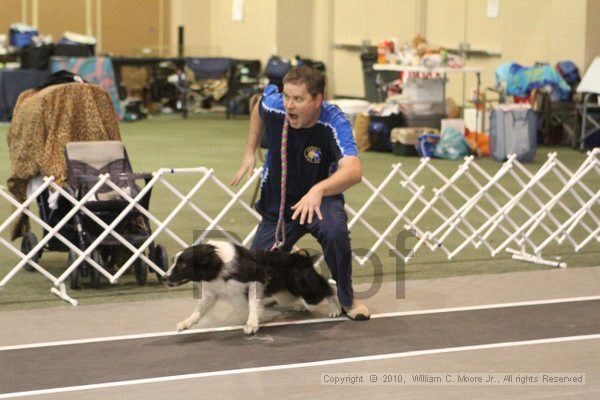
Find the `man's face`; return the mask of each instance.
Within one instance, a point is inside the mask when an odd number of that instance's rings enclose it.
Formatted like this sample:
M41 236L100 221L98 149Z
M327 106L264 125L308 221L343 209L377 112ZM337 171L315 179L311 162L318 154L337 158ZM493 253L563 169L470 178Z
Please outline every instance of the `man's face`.
M290 83L285 83L283 91L284 106L289 119L290 126L296 129L301 128L309 128L315 125L320 114L323 98L323 94L318 94L313 97L308 91L305 83L296 84Z

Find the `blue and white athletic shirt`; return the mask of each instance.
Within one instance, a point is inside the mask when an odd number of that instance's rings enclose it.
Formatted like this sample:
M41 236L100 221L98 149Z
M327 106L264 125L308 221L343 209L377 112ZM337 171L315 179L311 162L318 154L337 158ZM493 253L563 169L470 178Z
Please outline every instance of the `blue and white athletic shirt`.
M289 127L287 148L288 166L285 213L286 220L290 220L293 213L291 209L315 184L325 179L337 170L337 162L344 156L357 156L358 152L353 136L351 124L343 113L336 107L324 101L318 121L313 127L297 129ZM274 220L278 219L281 189L281 139L285 112L282 95L275 85L269 85L264 91L259 109L260 115L265 127L266 144L268 149L262 179L261 198L255 207L265 219Z

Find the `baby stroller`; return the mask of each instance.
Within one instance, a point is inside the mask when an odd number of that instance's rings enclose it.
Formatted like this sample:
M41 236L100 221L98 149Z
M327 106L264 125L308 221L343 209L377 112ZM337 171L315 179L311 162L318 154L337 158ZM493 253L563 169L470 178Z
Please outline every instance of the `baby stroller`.
M148 174L133 173L126 151L122 143L118 141L87 142L69 142L66 147L67 171L68 185L66 190L78 200L85 196L98 180L98 175L107 173L111 175L110 180L133 198L141 191L134 181L143 179L147 185L152 176ZM58 232L83 251L105 230L81 210L58 231ZM103 185L84 206L108 225L130 204L107 185ZM139 247L151 234L148 218L139 211L134 208L117 225L114 230L135 247ZM92 259L110 272L120 260L127 260L130 255L124 245L109 233L91 253ZM46 190L37 199L41 219L53 228L72 208L72 203L57 193L51 194ZM70 275L70 288L75 289L80 288L80 278L89 276L92 287L99 287L101 274L97 269L83 261ZM160 245L152 243L148 246L147 256L165 272L168 266L168 257L166 249ZM54 236L45 246L43 250L69 252L68 265L71 265L79 256ZM144 285L147 279L148 265L139 258L133 264L136 280L139 285ZM37 239L32 232L27 232L22 239L21 250L26 253L37 244ZM142 198L139 203L144 209L148 209L151 193L151 189ZM157 273L158 282L162 282L162 277ZM26 265L25 269L32 270L32 266ZM41 258L41 250L35 260Z

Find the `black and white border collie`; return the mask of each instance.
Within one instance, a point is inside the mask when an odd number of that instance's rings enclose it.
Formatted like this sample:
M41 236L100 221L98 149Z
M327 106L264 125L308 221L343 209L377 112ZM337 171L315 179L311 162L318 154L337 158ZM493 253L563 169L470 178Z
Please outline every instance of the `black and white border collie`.
M175 256L173 266L166 272L165 281L169 286L174 287L192 281L201 283L201 292L199 301L192 314L177 325L177 330L182 331L190 328L199 321L221 296L247 295L249 306L249 313L244 332L250 334L258 332L264 299L271 298L281 305L291 305L297 310L305 309L314 310L316 306L327 298L329 306L329 317L338 317L341 313L341 309L329 284L313 267L313 259L306 253L273 252L260 250L252 251L232 243L220 241L209 242L187 248Z

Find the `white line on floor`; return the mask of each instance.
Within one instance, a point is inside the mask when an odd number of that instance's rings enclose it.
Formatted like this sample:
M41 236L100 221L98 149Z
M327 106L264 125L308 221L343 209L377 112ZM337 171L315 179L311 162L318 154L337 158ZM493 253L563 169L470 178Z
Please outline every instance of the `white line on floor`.
M220 376L294 369L369 361L373 361L427 355L491 349L566 342L600 339L600 334L586 335L510 342L506 342L478 345L445 348L376 355L327 360L312 362L238 369L158 377L124 381L108 382L104 383L46 389L0 394L0 399L80 391L126 386L155 383Z
M182 332L171 331L115 336L48 342L44 342L0 347L0 351L18 350L36 348L82 344L124 340L140 339L160 337L215 332L223 332L243 329L243 325L235 325L233 326L215 327L189 330ZM595 296L577 297L539 300L481 305L436 309L394 312L390 313L374 314L371 318L384 318L419 315L480 310L552 304L600 300L600 296ZM323 318L288 321L280 321L261 324L261 327L283 326L305 324L319 323L337 321L348 321L347 317L340 317L336 318Z

